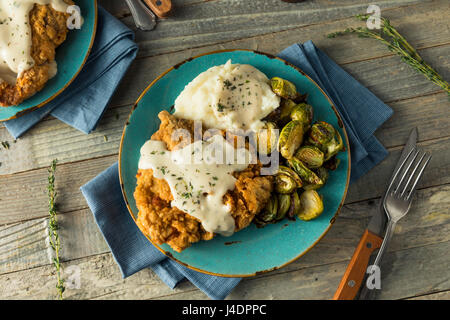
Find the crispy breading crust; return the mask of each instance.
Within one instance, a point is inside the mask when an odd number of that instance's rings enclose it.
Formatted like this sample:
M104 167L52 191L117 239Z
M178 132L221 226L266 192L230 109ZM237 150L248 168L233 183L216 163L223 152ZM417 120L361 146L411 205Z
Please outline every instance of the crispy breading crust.
M147 170L138 170L137 177L137 186L134 193L136 204L139 210L137 222L140 229L151 238L154 243L159 244L167 243L175 250L180 252L192 244L201 240L211 240L215 235L204 230L200 221L175 207L171 207L170 203L173 198L169 186L165 180L153 178L153 170ZM236 232L248 226L256 214L262 210L268 201L273 185L271 176L260 176L260 164L251 164L246 170L233 174L237 179L234 190L227 192L224 197L224 203L230 206L232 215L235 220ZM187 129L193 137L193 122L189 120L178 119L163 110L159 115L161 122L159 130L153 134L152 139L165 142L169 150L173 150L181 141L171 141L172 133L177 129Z
M0 82L0 106L6 107L19 104L42 89L49 79L50 75L50 63L55 60L55 49L66 40L68 30L66 24L69 14L54 10L50 5L40 5L36 4L30 13L30 22L32 33L32 50L31 55L35 62L34 66L26 71L19 77L14 85L4 82ZM74 4L71 0L64 1L69 4Z

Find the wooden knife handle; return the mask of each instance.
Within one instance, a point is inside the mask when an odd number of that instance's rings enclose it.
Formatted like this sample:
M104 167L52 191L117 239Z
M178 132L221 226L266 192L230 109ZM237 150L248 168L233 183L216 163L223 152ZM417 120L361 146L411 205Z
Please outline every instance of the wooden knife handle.
M161 18L166 18L170 13L172 9L172 5L171 0L144 0L145 2L156 15Z
M379 249L383 241L382 238L366 229L356 249L334 296L332 300L353 300L356 296L363 281L368 265L370 257L374 250Z

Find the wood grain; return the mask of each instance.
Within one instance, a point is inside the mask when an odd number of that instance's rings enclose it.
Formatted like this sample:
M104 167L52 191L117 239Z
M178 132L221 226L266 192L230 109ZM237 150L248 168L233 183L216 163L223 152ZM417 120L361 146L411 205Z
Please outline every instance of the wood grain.
M449 265L450 188L449 173L450 121L448 115L449 100L445 93L405 65L382 46L370 39L362 39L352 36L328 39L326 34L349 27L362 25L351 16L364 12L371 1L348 0L336 1L321 0L292 4L276 0L249 1L241 0L174 0L175 14L159 23L153 32L135 32L140 53L120 85L96 131L87 136L49 116L15 143L0 123L0 141L9 141L10 150L0 150L0 297L6 299L52 299L56 298L54 270L50 264L44 239L47 211L45 190L48 164L55 158L61 160L57 170L58 208L65 265L78 265L82 272L82 285L79 290L67 289L66 298L74 299L206 299L205 295L189 282L183 282L174 290L169 289L150 269L145 270L123 280L115 263L78 188L116 161L121 132L132 105L142 90L160 73L176 63L194 55L220 49L243 48L259 50L275 54L290 44L313 39L315 44L394 109L395 115L376 132L376 136L391 151L387 159L350 187L347 199L339 217L327 235L309 252L299 260L279 270L243 281L228 299L331 299L370 217L377 209L382 191L412 126L418 126L420 145L434 154L411 211L399 224L382 266L382 299L447 299L450 286L448 275ZM419 51L422 56L446 78L450 79L450 20L448 16L450 4L447 0L429 1L396 0L379 2L382 12ZM100 4L129 26L135 28L124 1L99 0Z
M384 239L366 229L363 234L357 247L356 248L342 279L333 297L333 300L354 300L362 284L369 262L371 256L374 251L380 248Z

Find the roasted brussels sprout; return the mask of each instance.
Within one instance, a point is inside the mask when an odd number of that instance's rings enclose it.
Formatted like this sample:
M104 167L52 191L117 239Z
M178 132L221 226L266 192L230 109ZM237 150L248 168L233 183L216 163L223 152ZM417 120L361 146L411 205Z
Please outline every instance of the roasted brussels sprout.
M315 171L318 177L322 180L324 184L326 183L329 177L329 172L326 168L322 167L318 168Z
M289 99L282 99L280 105L279 109L280 109L279 119L278 122L283 123L283 122L286 123L291 120L290 117L292 111L297 104L293 101Z
M320 121L314 124L313 124L309 133L308 139L308 143L317 147L322 151L325 152L326 150L326 145L333 139L334 135L334 128L326 122Z
M275 220L282 220L285 216L287 212L288 212L291 205L291 195L289 194L279 194L277 195L278 199L278 210Z
M328 180L329 174L327 169L323 167L320 167L315 170L316 175L322 180L322 183L318 184L308 184L303 187L306 190L315 190L320 188L324 186L327 180Z
M324 159L325 161L329 159L335 155L344 148L343 141L338 131L334 129L331 125L323 121L319 121L312 126L308 138L308 143L317 147L324 153Z
M318 168L322 166L324 161L324 153L318 148L314 146L303 146L295 153L295 157L300 160L309 168Z
M271 83L272 91L279 96L285 99L294 99L298 97L297 91L295 85L291 82L287 80L277 77L275 77L271 79Z
M293 120L284 126L280 134L278 142L278 149L281 154L284 158L288 159L292 158L295 152L302 143L303 142L304 130L303 124L299 121Z
M305 130L309 129L312 123L313 117L313 109L311 105L305 103L301 103L294 106L290 114L291 119L299 121L303 123Z
M330 158L334 156L344 148L343 141L338 131L334 130L335 134L333 138L326 146L325 160L329 160Z
M290 176L286 174L280 174L282 173L275 175L275 190L279 193L284 194L288 194L292 192L297 188L297 184L295 180Z
M314 190L305 190L300 196L301 209L297 216L302 220L306 221L311 220L318 217L324 210L322 197Z
M288 160L288 164L300 177L304 183L315 185L323 185L323 181L311 170L307 168L305 164L297 158L294 157Z
M278 169L278 173L280 174L284 174L290 176L296 183L298 188L302 187L303 183L301 179L295 171L288 167L281 165L279 165Z
M256 222L260 221L266 223L273 221L276 217L278 212L278 199L277 195L273 194L272 194L266 206L261 212L261 213L256 216L257 220Z
M290 201L290 205L288 213L287 212L288 219L292 219L295 220L295 214L296 216L299 212L300 214L301 206L300 199L298 194L297 191L295 191L289 196L291 197Z
M276 149L278 137L276 130L277 128L274 122L266 122L266 123L263 128L259 130L257 134L258 152L266 155L271 153L272 151Z

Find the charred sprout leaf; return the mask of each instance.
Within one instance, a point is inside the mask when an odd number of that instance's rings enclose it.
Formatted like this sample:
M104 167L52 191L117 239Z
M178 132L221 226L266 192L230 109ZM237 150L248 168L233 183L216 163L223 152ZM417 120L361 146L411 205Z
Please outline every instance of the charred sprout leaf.
M295 152L303 142L304 131L303 124L299 121L292 120L288 123L281 131L278 143L278 149L280 153L284 158L288 159L292 158Z
M292 100L297 104L299 104L307 101L308 95L307 93L303 94L297 93L297 97L294 99Z
M289 210L291 203L291 196L288 194L278 194L278 212L276 218L277 221L283 219Z
M314 190L307 190L302 193L300 197L301 209L298 215L299 219L306 221L314 219L318 217L324 210L322 197Z
M271 122L266 122L265 126L260 130L258 132L257 136L258 148L258 152L264 154L268 155L269 154L274 150L276 149L277 144L278 140L277 129L275 123Z
M335 155L344 148L343 141L338 131L331 125L323 121L319 121L312 126L308 138L308 143L317 147L325 154L324 160L326 161Z
M291 82L287 80L277 77L275 77L271 79L271 83L272 91L279 96L285 99L293 99L297 98L297 91L295 85Z
M311 170L307 168L305 164L297 158L293 157L293 158L288 160L288 163L291 168L298 174L304 183L315 185L323 185L323 181Z
M281 165L279 165L278 172L280 174L284 174L290 176L296 183L298 188L302 187L303 183L301 179L295 171L288 167Z
M293 101L290 99L282 99L279 107L280 111L278 122L282 124L285 124L291 120L290 117L292 111L297 104Z
M324 161L324 153L318 148L314 146L303 146L295 153L295 157L300 160L309 168L318 168L322 166Z
M277 196L273 194L269 200L266 206L258 216L258 219L266 223L273 221L276 218L278 210L278 198Z
M291 202L289 210L287 214L288 218L294 220L295 220L295 215L299 214L301 209L301 205L299 196L297 192L295 191L290 195L291 197Z
M334 135L334 128L326 122L320 121L312 125L308 138L308 142L312 145L318 147L322 152L326 152L326 147L329 142L333 139Z
M326 145L326 149L325 160L329 160L330 158L334 156L344 148L343 141L338 131L334 129L334 136L332 140Z
M323 167L325 168L333 171L336 170L340 163L340 159L337 159L335 155L334 157L333 157L324 163Z
M301 103L301 104L296 105L292 110L290 114L291 119L299 121L303 123L305 130L309 129L312 123L313 117L313 109L311 105L305 103Z
M326 168L322 167L318 168L315 171L318 177L322 180L324 184L326 183L329 177L329 172Z
M279 193L284 194L288 194L292 192L297 188L297 184L294 179L290 176L285 174L277 174L275 177L275 190Z

